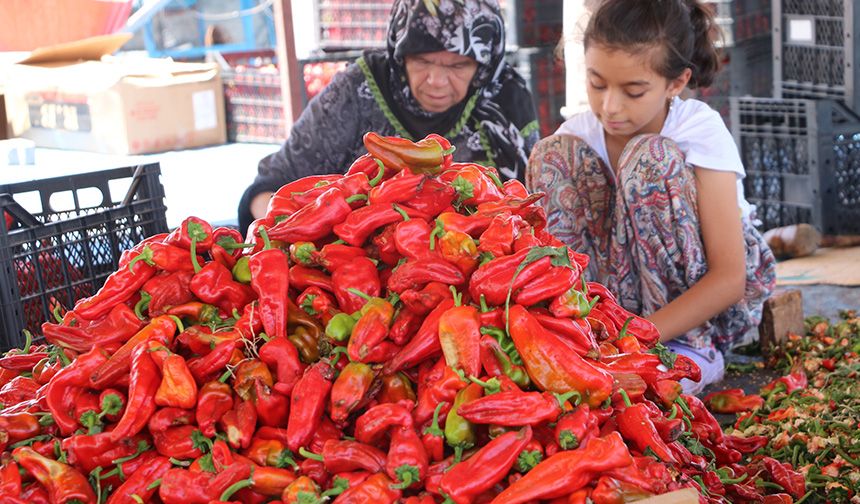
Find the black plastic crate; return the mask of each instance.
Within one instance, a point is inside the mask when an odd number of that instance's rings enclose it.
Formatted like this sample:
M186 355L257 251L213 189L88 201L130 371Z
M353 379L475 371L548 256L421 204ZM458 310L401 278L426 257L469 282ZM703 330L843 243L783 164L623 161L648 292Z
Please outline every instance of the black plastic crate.
M747 174L744 182L746 198L757 207L757 215L765 229L799 223L810 223L826 234L860 234L860 117L842 104L832 100L732 98L732 128Z
M723 59L722 66L713 84L709 87L698 90L697 98L707 103L720 113L727 125L731 124L729 97L738 96L773 97L773 79L772 46L769 40L762 39L739 42L733 47L722 48Z
M772 9L771 0L733 0L733 35L735 44L741 43L752 40L765 38L770 42L772 34Z
M860 26L860 9L855 0L773 0L774 49L774 77L777 84L777 96L785 98L828 98L843 101L854 111L860 111L860 67L857 63L860 47L858 30Z
M163 189L160 179L160 168L157 163L0 186L0 214L7 214L15 219L10 229L0 226L0 347L7 348L23 343L22 329L27 329L37 335L40 331L41 323L52 318L52 310L58 305L70 309L78 299L94 294L117 267L121 253L147 237L167 231Z

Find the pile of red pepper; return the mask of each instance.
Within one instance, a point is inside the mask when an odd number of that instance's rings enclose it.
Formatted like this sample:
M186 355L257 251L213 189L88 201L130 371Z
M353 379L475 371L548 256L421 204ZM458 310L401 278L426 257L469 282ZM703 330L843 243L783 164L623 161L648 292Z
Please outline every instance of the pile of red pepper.
M766 438L727 436L699 398L682 394L679 379L701 377L693 361L665 350L652 323L623 309L604 286L580 278L589 258L569 249L547 232L540 194L529 194L517 180L501 183L494 168L452 162L450 143L435 134L417 143L367 134L367 152L341 176L312 176L286 185L272 198L267 216L253 223L246 235L191 217L170 234L153 236L124 253L120 266L99 292L41 326L46 344L8 352L0 361L0 444L0 499L4 502L178 502L191 503L246 502L427 503L624 502L685 487L699 490L702 502L790 502L791 497L766 486L749 488L741 458L768 443ZM783 470L764 461L756 474L762 482L780 478Z
M792 335L770 358L772 367L783 370L786 374L761 388L760 394L744 395L742 391L732 390L714 393L705 398L713 411L739 414L737 420L727 432L744 437L765 437L769 442L754 454L746 470L749 485L753 484L761 470L773 475L768 485L786 491L803 503L860 502L860 439L857 434L860 405L858 382L860 375L860 320L854 312L844 312L840 320L833 323L821 317L812 317L806 320L807 335Z

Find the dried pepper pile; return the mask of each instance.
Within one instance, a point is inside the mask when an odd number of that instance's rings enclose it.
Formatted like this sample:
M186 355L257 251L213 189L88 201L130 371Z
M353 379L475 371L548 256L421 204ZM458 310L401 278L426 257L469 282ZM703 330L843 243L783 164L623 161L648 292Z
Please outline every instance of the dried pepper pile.
M709 395L706 400L713 411L739 413L737 421L728 431L731 435L747 437L765 436L769 442L753 456L754 463L768 464L767 470L778 471L777 466L795 466L801 475L776 481L787 489L793 486L800 488L804 479L808 492L797 502L815 503L860 502L860 439L857 434L860 415L860 322L855 312L843 312L840 320L833 324L821 317L812 317L806 320L807 336L794 335L771 357L773 365L787 374L760 389L760 395L745 396L741 390L730 390Z
M788 488L782 478L797 476L790 468L756 462L753 469L738 464L769 441L766 437L726 435L700 399L682 394L679 379L701 377L694 362L665 350L652 323L624 310L604 286L580 278L589 258L570 250L546 231L546 213L518 181L500 182L494 168L452 162L450 143L435 135L415 143L368 133L364 140L369 153L355 161L344 176L313 176L285 185L271 200L267 217L252 223L247 236L191 217L169 235L153 236L124 253L119 267L99 292L41 326L46 345L27 345L0 358L0 444L0 498L1 502L116 503L164 502L427 503L624 502L689 486L700 492L702 502L788 502L807 493L802 483Z

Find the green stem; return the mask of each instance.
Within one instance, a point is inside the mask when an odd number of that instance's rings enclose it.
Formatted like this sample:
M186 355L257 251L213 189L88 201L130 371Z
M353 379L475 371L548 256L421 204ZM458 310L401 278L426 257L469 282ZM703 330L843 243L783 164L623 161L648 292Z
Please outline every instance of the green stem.
M141 297L139 301L135 304L134 308L134 312L137 317L141 320L145 320L147 318L142 314L143 310L148 309L151 299L151 295L141 289L140 293Z
M695 417L695 416L689 408L688 404L687 404L686 400L679 396L676 400L676 402L684 413L686 415L691 419Z
M373 299L373 297L355 288L349 288L348 291L349 292L365 300L365 301L369 301Z
M853 459L846 451L839 447L836 447L834 450L837 454L847 462L852 465L856 467L860 467L860 460Z
M483 313L490 311L486 301L485 296L484 294L481 294L479 299L481 311Z
M350 196L345 199L346 203L350 204L356 201L365 200L369 199L367 198L369 197L365 194L357 194Z
M54 318L57 323L62 323L62 316L60 315L61 305L57 303L52 311Z
M434 228L431 233L429 238L430 244L429 243L430 250L435 250L436 238L441 235L444 231L444 223L440 220L436 218L436 223Z
M623 400L625 405L628 407L632 406L632 403L627 392L623 389L619 389L618 392L621 396Z
M191 261L193 265L195 273L198 273L202 268L199 263L197 259L197 238L196 236L191 239L190 247Z
M373 179L369 180L369 186L374 187L381 182L385 172L385 168L383 163L379 159L373 158L373 159L377 164L379 168L377 175Z
M462 294L457 291L456 287L452 285L453 286L449 286L449 290L452 292L455 305L456 306L461 306L462 304Z
M491 171L487 170L484 174L493 181L496 186L500 189L504 188L503 184L497 175Z
M233 494L234 494L240 490L252 486L254 482L253 477L254 472L254 468L252 465L251 472L249 478L238 481L230 486L222 493L220 497L220 501L229 501Z
M301 456L307 459L316 460L314 461L324 462L324 456L308 451L304 447L300 447L298 451Z
M676 418L678 412L678 408L677 404L673 403L672 406L672 410L671 414L667 417L668 420L672 420Z
M179 317L178 317L174 315L169 315L169 316L174 322L180 334L184 332L185 330L184 325Z
M264 246L263 248L264 250L268 250L272 248L271 241L268 235L268 234L263 226L259 226L261 227L258 227L258 232L262 238L264 242Z
M28 330L24 328L23 332L25 336L25 344L22 350L23 354L29 354L31 350L32 342L33 338L32 333Z
M553 394L558 402L560 407L563 409L566 402L571 398L575 398L574 405L580 404L582 400L581 394L577 391L571 391L563 394L553 393Z
M410 218L406 211L405 211L401 208L395 203L392 204L393 209L399 213L403 219L403 221L408 221L411 219Z

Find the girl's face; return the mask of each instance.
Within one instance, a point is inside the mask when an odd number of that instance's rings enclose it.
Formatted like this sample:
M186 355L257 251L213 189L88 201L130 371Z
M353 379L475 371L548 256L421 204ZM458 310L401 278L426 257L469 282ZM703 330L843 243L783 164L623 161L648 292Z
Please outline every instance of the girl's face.
M471 58L447 51L406 55L405 62L409 85L413 95L423 109L429 112L443 112L461 102L467 94L472 80L477 70L478 63Z
M587 76L587 93L591 109L600 121L608 135L625 139L629 139L636 135L646 133L660 134L667 114L669 98L679 95L689 80L691 72L688 68L676 79L670 81L653 70L651 64L654 58L653 49L635 54L598 45L593 45L586 50L585 57Z

